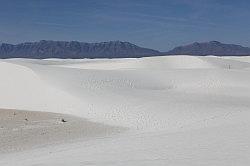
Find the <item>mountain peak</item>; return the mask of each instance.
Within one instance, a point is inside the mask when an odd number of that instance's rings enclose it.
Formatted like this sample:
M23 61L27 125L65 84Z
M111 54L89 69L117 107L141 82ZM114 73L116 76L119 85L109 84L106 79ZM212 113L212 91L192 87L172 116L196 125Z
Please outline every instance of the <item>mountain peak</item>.
M250 48L246 47L243 47L239 45L229 44L225 44L218 41L209 41L211 42L206 42L200 43L196 42L192 44L183 46L180 46L173 49L166 53L169 55L211 55L224 56L229 55L227 56L233 55L237 56L238 55L250 55Z
M223 44L221 42L217 41L211 41L208 43L213 44Z

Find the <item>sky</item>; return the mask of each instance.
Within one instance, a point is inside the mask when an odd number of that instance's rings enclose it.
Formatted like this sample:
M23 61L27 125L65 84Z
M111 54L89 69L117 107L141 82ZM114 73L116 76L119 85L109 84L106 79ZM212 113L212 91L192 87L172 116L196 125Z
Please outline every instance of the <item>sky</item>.
M214 40L220 41L226 43L240 44L244 46L250 46L250 0L0 0L0 42L10 43L14 44L22 42L45 40L55 40L93 42L111 41L115 40L126 41L145 47L156 49L162 51L166 51L176 46L183 45L195 42L202 42Z

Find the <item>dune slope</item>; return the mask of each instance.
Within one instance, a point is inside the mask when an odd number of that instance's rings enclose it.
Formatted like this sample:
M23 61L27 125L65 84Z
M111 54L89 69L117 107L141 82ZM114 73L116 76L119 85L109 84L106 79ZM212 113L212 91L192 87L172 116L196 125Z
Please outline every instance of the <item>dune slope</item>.
M0 73L1 77L0 88L0 108L28 110L40 112L48 112L60 114L68 114L86 119L90 123L100 124L104 126L118 126L127 130L120 134L97 137L91 139L57 145L53 142L49 147L31 149L27 151L2 155L0 165L19 165L14 161L9 160L14 154L21 165L130 165L230 165L232 162L237 165L243 165L250 160L245 154L250 151L248 140L250 136L249 128L250 88L250 65L248 58L222 57L211 56L207 57L177 56L157 57L134 59L124 59L68 60L52 59L40 60L18 59L1 60L0 65ZM33 153L32 160L26 157ZM67 156L67 160L60 161ZM104 132L101 128L100 133Z

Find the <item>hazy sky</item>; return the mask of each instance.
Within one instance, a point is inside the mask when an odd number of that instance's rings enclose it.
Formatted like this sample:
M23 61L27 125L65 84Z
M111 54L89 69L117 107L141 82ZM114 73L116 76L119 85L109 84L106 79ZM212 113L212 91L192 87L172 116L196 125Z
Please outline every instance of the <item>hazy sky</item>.
M34 41L43 39L60 40L76 40L86 42L94 42L116 40L128 41L142 46L165 51L175 46L185 44L196 41L204 41L217 40L223 42L241 44L245 46L250 46L250 0L0 0L0 42L17 43L27 41Z

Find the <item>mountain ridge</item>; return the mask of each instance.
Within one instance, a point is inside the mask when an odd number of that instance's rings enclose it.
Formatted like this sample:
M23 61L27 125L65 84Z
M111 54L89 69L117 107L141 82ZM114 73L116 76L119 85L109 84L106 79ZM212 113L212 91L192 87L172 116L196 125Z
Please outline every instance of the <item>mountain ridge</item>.
M67 59L100 58L137 58L154 56L175 55L191 55L204 56L208 55L223 56L243 56L250 55L250 48L239 45L233 44L225 44L218 41L202 42L195 42L191 44L176 47L169 51L165 52L161 52L157 50L141 47L136 45L129 42L121 41L111 41L95 43L90 43L74 41L61 41L45 40L41 40L36 42L27 42L16 44L0 43L0 59L13 58L28 58L35 59L58 58Z
M81 58L129 58L149 56L156 55L160 54L160 52L156 50L140 47L134 44L127 42L118 41L114 41L95 43L89 43L74 41L60 41L46 40L42 40L37 42L27 42L18 44L14 44L2 43L0 46L0 58L32 58L36 59L55 58L70 58L74 59Z
M196 42L187 45L176 47L173 49L167 52L166 53L166 54L171 55L198 55L203 56L208 55L223 56L227 55L228 56L239 56L250 55L250 48L248 47L244 47L240 45L232 44L225 44L218 41L212 41L208 42L199 42L201 43Z

